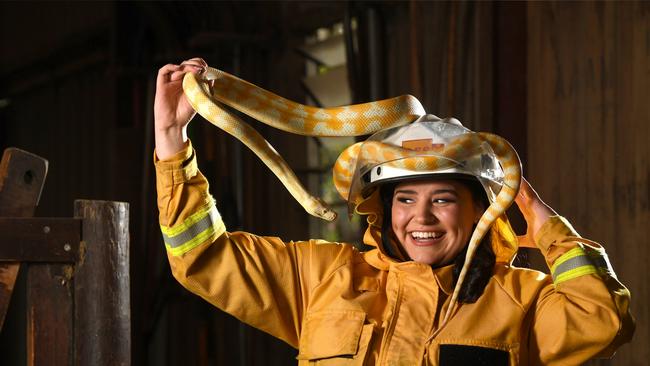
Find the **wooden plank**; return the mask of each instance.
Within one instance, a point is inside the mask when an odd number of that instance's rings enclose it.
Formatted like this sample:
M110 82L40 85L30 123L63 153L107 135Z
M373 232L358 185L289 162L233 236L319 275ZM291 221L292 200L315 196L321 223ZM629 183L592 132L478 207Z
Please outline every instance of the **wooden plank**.
M72 218L0 218L0 261L33 262L75 262L78 256L81 226L81 220Z
M639 1L608 4L605 10L611 31L604 54L607 54L610 89L609 93L611 104L603 103L603 110L611 117L611 150L603 152L609 161L613 177L612 184L605 187L612 194L611 205L601 208L615 218L607 227L612 239L605 243L620 280L630 289L632 297L631 309L636 319L636 331L631 343L621 348L611 365L638 365L647 364L650 357L650 350L647 346L650 342L650 288L646 269L650 260L650 250L647 244L648 223L650 222L650 130L648 126L650 119L650 71L650 3ZM602 220L593 219L592 224L601 228ZM592 150L599 150L598 146L594 144Z
M71 349L73 342L73 320L72 316L73 302L71 279L73 271L72 265L60 264L30 264L27 268L27 365L32 366L46 365L50 366L67 366L72 364Z
M75 306L74 311L74 331L75 337L74 362L78 365L116 365L125 366L131 364L130 286L129 279L129 204L120 202L76 200L75 205L75 216L82 219L82 256L75 270L74 291Z
M17 263L0 263L0 331L2 326L4 319L15 284L18 273L21 266Z
M48 164L47 160L28 152L15 148L7 148L0 163L0 216L28 217L33 216L35 208L38 204L44 183L47 174Z
M650 134L648 126L650 83L650 48L648 44L650 24L650 3L637 1L623 2L528 2L528 148L532 182L544 199L560 213L568 218L580 233L603 244L620 280L629 288L632 295L632 311L637 323L632 343L622 346L612 360L590 361L587 365L628 365L647 364L650 354L647 344L650 340L650 290L644 270L650 257L647 241L647 225L650 220L649 200L650 190Z
M0 162L0 216L32 217L39 200L47 173L48 161L38 156L16 148L6 149ZM20 263L0 263L0 331L2 327L19 269ZM0 235L4 235L1 230Z

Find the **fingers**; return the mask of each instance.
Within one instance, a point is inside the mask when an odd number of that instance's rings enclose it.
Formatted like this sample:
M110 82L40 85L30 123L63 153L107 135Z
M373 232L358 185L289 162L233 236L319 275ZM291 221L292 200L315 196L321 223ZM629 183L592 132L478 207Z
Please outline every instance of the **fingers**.
M170 82L181 80L187 72L198 73L202 72L205 69L201 66L193 65L182 65L179 70L174 71L170 74L169 79Z
M515 197L515 202L521 209L521 206L525 206L527 201L528 201L528 197L526 184L524 179L522 176L522 182L520 185L519 190L516 196Z
M204 72L208 66L206 61L201 58L197 57L182 62L181 65L183 67L183 71L181 75L179 75L175 72L172 76L171 80L177 80L176 77L181 78L187 71L196 73L200 72Z
M166 82L169 81L170 75L174 72L180 70L181 66L172 64L168 64L159 69L156 82L157 83L157 87L159 87Z
M530 204L532 200L539 199L538 194L532 187L528 181L522 176L519 191L515 198L516 203L521 206L521 205L525 205Z
M515 198L515 202L517 205L525 220L528 222L532 219L531 214L530 207L532 196L532 188L527 180L522 176L519 191Z
M528 181L522 176L521 179L520 190L519 188L518 198L525 199L526 199L530 198L530 194L532 189Z
M205 60L199 57L184 61L180 65L172 64L168 64L159 69L157 80L157 86L161 86L163 84L167 82L173 82L182 79L185 73L190 72L196 73L203 72L208 66Z
M194 58L182 62L181 65L189 65L198 66L203 68L207 68L208 66L207 62L201 58L197 57L198 58Z

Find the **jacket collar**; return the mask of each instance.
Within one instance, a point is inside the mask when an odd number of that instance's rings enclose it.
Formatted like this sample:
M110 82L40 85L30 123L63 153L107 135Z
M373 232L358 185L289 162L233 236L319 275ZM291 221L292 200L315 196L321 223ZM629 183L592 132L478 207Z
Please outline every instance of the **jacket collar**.
M365 261L374 267L386 271L407 273L432 275L440 288L445 294L450 295L453 291L454 284L453 277L453 264L437 268L432 268L428 265L411 261L399 261L389 256L381 250L381 233L378 227L370 225L366 231L364 237L364 243L376 248L363 253Z
M454 264L442 267L433 269L433 273L438 285L445 294L450 295L453 293L454 286L453 275L453 270Z

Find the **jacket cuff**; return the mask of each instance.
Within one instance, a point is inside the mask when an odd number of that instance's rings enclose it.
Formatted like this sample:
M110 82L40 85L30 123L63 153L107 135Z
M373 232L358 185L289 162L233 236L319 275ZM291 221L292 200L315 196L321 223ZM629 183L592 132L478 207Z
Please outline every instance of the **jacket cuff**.
M541 249L543 253L546 253L550 247L560 239L567 237L580 237L579 235L568 221L563 216L555 215L557 216L552 216L546 221L535 235L535 244Z
M188 181L198 173L198 169L195 152L189 139L185 148L169 158L164 160L159 160L155 151L154 152L154 162L157 178L160 184L165 187L181 184Z

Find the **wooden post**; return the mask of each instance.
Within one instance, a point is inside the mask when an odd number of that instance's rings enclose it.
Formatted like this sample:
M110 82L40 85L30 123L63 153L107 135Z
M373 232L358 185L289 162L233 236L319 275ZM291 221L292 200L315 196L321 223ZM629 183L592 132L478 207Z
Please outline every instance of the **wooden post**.
M72 328L72 311L73 307L70 280L73 269L72 264L52 263L30 263L27 268L27 366L34 366L49 365L54 366L67 366L72 364L70 351L73 345Z
M80 252L82 253L75 272L74 287L75 304L74 311L75 317L74 332L76 341L75 348L75 365L116 365L123 366L130 365L131 353L130 302L129 269L129 203L117 202L77 200L75 204L75 216L82 219L82 238Z

